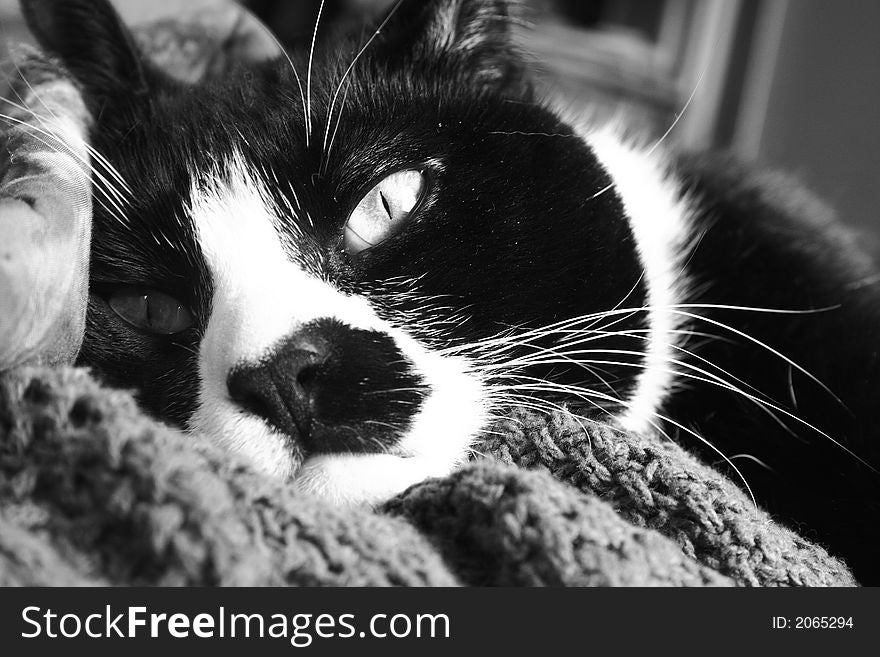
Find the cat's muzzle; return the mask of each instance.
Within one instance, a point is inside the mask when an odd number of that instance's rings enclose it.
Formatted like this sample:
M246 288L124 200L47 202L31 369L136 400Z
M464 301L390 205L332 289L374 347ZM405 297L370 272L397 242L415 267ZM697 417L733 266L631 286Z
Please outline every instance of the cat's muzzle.
M335 319L321 319L309 323L285 338L257 363L240 363L230 370L226 383L230 399L247 413L258 417L290 439L290 448L300 457L331 453L379 453L391 451L405 433L430 389L391 337L379 331L355 329Z

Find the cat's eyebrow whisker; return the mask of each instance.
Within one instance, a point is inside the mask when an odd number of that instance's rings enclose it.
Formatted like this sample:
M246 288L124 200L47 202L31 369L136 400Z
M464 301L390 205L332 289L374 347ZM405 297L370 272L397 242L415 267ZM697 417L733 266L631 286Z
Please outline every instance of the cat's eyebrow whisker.
M330 123L339 94L342 89L344 83L360 58L378 36L397 11L402 4L404 0L397 0L381 23L366 42L356 54L351 62L344 72L335 90L328 110L327 121L322 148L322 152L326 150L329 136Z
M311 41L308 61L306 91L306 147L309 147L312 130L311 76L314 51L320 22L325 4L325 0L321 0L319 6Z
M289 54L272 31L260 21L256 21L260 28L270 39L285 58L294 76L298 88L303 110L303 116L306 117L307 111L306 99L301 80L293 61ZM306 138L307 144L309 136L307 126L306 129Z
M326 152L322 151L322 159L324 170L329 164L329 159L339 128L345 107L349 88L349 84L346 82L345 90L338 114L332 137L326 149ZM329 127L329 120L331 115L328 115L328 129Z

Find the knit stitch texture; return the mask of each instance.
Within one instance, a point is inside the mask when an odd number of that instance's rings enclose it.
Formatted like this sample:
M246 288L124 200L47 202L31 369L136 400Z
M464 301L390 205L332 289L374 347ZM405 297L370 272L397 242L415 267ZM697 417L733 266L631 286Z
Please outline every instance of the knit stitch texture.
M128 393L102 388L84 369L44 367L15 369L0 379L0 584L5 585L591 585L784 585L823 586L856 584L843 564L758 511L738 488L664 438L619 433L557 413L548 417L515 411L481 449L487 456L446 477L418 484L378 509L339 509L319 499L296 493L283 482L262 475L205 439L175 430L145 416Z

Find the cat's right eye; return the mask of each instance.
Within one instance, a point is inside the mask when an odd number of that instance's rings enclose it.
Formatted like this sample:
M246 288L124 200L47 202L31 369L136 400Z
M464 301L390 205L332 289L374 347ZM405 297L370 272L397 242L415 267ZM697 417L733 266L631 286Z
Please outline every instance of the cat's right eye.
M408 169L389 174L364 195L349 217L344 230L344 249L351 255L355 255L382 242L393 233L409 218L424 196L427 187L425 173L415 169Z
M117 288L107 299L108 306L123 320L134 327L146 332L163 335L173 335L191 327L193 318L185 306L173 297L157 290L126 287Z

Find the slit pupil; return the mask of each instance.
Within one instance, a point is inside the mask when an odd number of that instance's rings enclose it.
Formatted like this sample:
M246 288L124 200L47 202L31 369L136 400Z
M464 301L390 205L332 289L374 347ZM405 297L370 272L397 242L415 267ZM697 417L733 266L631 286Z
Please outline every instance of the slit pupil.
M379 194L384 208L390 219L393 219L392 213L388 202L384 194L380 190Z

